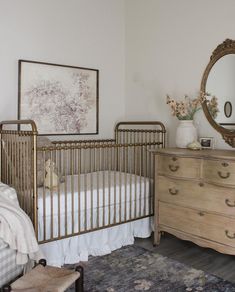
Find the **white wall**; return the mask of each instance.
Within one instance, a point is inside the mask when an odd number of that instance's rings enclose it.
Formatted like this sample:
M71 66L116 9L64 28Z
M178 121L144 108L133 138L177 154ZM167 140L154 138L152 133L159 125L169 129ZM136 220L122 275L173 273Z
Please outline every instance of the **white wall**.
M129 118L134 119L144 118L147 119L159 119L165 122L169 131L170 135L169 139L170 145L174 145L177 122L176 118L170 116L170 111L165 102L165 97L167 93L176 98L182 97L186 93L194 97L199 92L202 75L212 52L216 46L227 38L235 39L235 19L234 15L235 7L235 0L176 0L126 0L126 92L127 96L126 105L126 112ZM196 118L200 136L212 136L216 138L216 143L218 148L231 148L224 143L221 137L210 125L205 118L203 112L199 112Z
M170 145L174 145L177 120L170 115L169 109L165 103L165 97L167 93L174 97L179 98L186 93L195 96L199 90L202 75L213 49L226 38L235 39L235 21L234 14L235 4L234 0L147 0L19 0L0 0L0 120L7 119L15 119L17 115L17 59L24 59L95 68L100 70L100 137L112 136L113 126L116 121L124 118L131 119L159 119L166 123L170 136ZM216 136L217 147L224 148L229 148L222 140L221 136L210 126L201 111L196 118L200 136Z
M17 82L18 59L23 59L92 68L100 69L100 109L99 113L100 119L100 136L105 137L112 135L114 123L123 118L125 111L124 89L125 77L125 51L124 40L125 30L124 7L124 0L42 0L0 0L0 120L17 118Z

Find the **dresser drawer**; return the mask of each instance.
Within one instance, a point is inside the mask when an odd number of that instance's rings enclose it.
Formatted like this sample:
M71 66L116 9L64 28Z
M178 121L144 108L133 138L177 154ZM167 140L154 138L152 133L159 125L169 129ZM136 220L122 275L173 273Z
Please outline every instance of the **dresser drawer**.
M214 212L231 216L235 216L235 188L227 188L211 185L211 184L194 181L190 181L168 178L163 176L159 176L156 187L158 199L161 201L193 208L205 210L210 212Z
M210 160L206 160L204 161L203 170L203 177L206 181L218 184L235 186L235 162L218 161Z
M164 225L189 234L213 241L218 242L235 248L235 220L228 217L221 216L195 210L187 208L175 206L170 204L160 203L159 210L160 220L159 222L160 226Z
M201 160L199 159L193 158L189 158L172 156L168 156L160 155L157 159L157 163L158 173L160 174L172 176L176 177L191 178L199 178L200 176L200 170Z

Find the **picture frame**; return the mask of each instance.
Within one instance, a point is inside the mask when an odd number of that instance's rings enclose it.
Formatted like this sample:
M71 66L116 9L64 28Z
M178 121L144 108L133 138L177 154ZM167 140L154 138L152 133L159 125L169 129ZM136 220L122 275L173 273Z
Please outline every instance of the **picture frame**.
M199 141L201 145L202 149L213 149L214 147L214 138L212 137L202 137L198 139L200 140Z
M18 119L30 119L35 121L38 130L38 134L47 136L54 135L89 135L98 134L99 114L99 70L95 69L65 65L25 60L18 60Z

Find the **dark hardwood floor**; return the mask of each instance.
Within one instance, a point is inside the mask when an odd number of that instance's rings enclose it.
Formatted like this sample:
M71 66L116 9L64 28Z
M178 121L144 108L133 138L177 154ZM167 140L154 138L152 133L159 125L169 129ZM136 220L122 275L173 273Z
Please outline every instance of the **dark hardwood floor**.
M222 254L211 249L199 247L191 242L181 240L169 234L165 233L161 238L160 246L153 247L153 238L144 239L136 238L135 244L144 248L148 250L153 251L162 255L178 261L194 268L199 269L204 271L215 275L227 280L235 283L235 256L228 255Z

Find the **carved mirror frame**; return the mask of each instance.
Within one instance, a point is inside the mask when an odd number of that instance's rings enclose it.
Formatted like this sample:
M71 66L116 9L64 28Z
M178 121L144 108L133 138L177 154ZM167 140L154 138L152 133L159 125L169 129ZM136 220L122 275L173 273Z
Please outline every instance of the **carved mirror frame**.
M215 50L213 52L210 58L210 60L203 74L203 76L201 82L201 90L202 92L206 92L206 85L209 74L212 68L219 59L226 55L233 54L235 54L235 41L230 39L226 39L223 43L219 44ZM209 122L213 128L215 128L222 136L226 143L228 143L230 146L235 147L235 130L226 129L221 125L216 122L212 117L208 109L207 105L207 101L206 100L202 103L202 107L206 117Z

